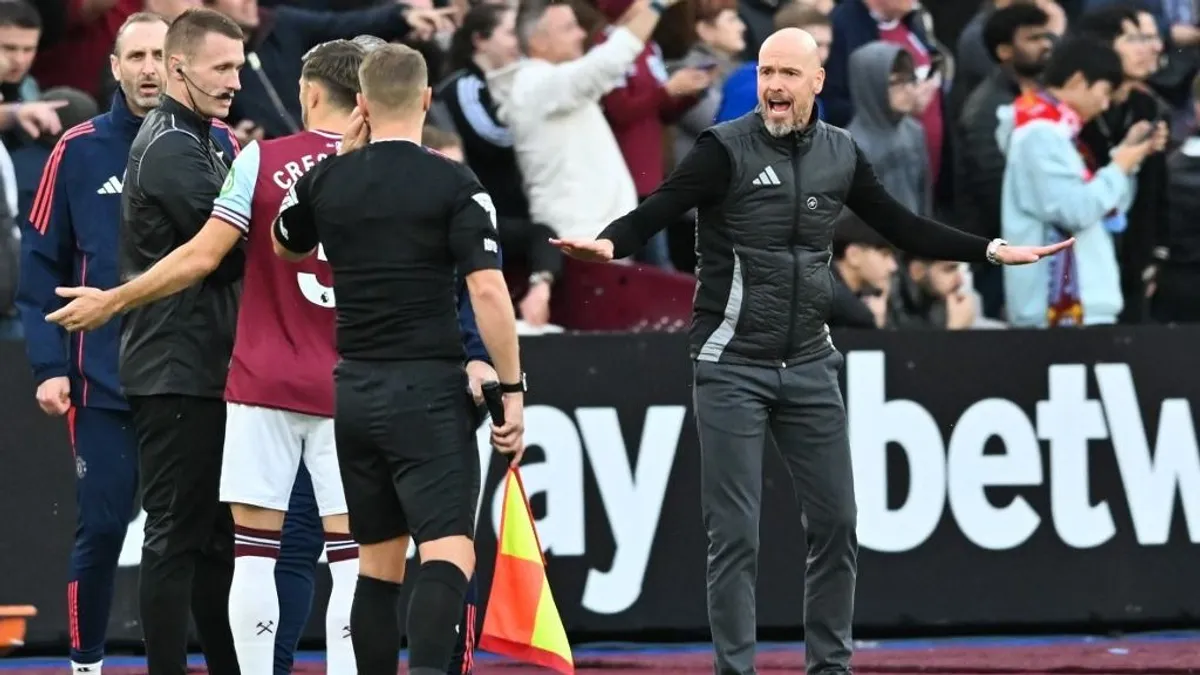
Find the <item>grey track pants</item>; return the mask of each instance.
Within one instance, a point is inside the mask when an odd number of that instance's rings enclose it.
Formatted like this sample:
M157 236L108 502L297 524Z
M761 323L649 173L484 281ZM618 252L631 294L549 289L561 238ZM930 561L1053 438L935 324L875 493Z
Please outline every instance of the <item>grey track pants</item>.
M702 457L702 513L708 537L707 578L708 611L715 652L716 675L750 675L755 673L756 631L755 597L764 452L768 432L772 435L790 473L801 508L807 543L804 608L807 672L811 675L848 674L852 648L851 633L857 560L856 507L845 409L838 382L843 356L836 351L824 359L787 368L758 367L696 362L694 400Z

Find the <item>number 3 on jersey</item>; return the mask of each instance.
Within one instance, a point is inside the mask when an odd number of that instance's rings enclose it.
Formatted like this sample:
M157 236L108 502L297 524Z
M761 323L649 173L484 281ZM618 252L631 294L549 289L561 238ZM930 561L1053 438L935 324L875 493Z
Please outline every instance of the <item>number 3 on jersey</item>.
M314 304L331 309L336 307L335 298L333 289L322 284L318 279L316 274L308 273L297 273L297 279L300 290L305 299ZM322 262L327 262L327 258L322 244L318 244L317 259Z

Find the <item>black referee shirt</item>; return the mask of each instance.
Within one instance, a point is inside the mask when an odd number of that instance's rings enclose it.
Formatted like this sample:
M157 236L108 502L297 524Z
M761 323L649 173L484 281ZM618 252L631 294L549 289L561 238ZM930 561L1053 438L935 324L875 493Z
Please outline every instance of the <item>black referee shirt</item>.
M117 265L123 282L138 276L196 235L207 221L232 159L213 137L212 122L167 96L158 107L147 114L130 149L123 189ZM119 370L125 396L182 395L222 399L234 338L245 259L239 244L211 275L181 292L129 311L123 318Z
M282 245L294 253L309 253L321 243L332 270L337 316L337 349L342 358L361 360L465 359L457 318L456 271L465 277L479 270L500 269L495 211L490 198L470 169L408 140L383 140L349 154L327 158L300 179L286 197L274 233Z

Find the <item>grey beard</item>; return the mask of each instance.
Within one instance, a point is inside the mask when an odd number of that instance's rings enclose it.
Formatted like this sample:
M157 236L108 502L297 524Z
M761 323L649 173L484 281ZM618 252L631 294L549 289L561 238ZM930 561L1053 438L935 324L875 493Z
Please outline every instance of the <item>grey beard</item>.
M761 103L755 106L755 112L763 119L764 125L769 134L774 137L783 137L799 130L801 126L797 121L781 122L774 122L768 119Z

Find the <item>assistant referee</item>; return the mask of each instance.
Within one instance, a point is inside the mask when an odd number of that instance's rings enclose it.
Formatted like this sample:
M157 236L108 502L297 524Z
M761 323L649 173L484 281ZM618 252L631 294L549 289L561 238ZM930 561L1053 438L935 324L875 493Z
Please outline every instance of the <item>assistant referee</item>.
M337 345L335 435L353 537L360 545L360 574L351 612L351 633L360 675L395 675L400 645L397 605L410 535L417 541L422 562L408 607L409 672L413 675L444 675L453 655L468 581L474 570L474 515L480 482L479 465L456 309L456 269L465 279L481 336L495 366L504 395L506 424L493 429L493 444L518 462L523 448L523 390L513 309L499 263L495 212L489 197L469 170L419 144L432 96L425 61L419 53L401 45L385 45L368 54L359 71L362 94L338 155L322 162L295 184L274 229L276 253L289 260L304 259L321 244L332 269L337 306Z

